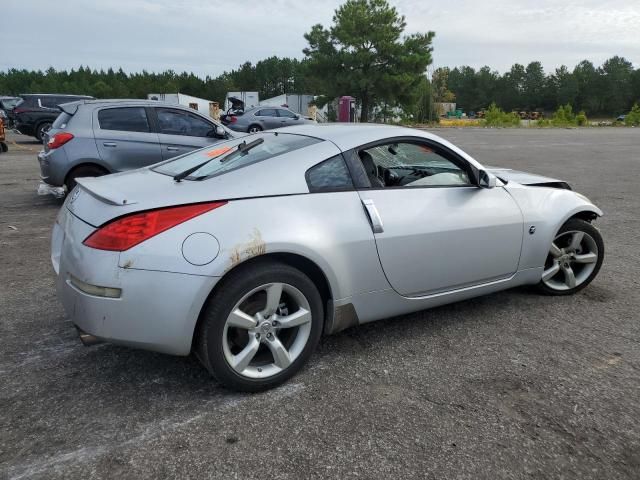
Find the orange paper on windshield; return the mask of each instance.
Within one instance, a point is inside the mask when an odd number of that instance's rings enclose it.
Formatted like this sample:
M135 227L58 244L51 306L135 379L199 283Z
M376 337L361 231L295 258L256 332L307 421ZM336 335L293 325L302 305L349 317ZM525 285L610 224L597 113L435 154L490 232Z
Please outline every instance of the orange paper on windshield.
M223 154L230 151L232 147L222 147L220 148L214 149L207 152L206 151L206 156L212 158Z

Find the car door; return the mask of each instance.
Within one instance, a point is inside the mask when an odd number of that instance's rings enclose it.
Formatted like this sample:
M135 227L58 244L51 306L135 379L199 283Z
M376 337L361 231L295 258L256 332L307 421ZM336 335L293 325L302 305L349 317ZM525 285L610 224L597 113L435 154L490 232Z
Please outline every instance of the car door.
M403 296L422 296L472 286L510 277L517 271L523 235L523 219L518 205L503 187L481 188L474 184L472 170L465 160L436 144L419 140L409 140L381 144L357 150L357 160L361 163L373 187L359 191L365 210L370 218L381 264L392 287Z
M165 160L220 141L219 138L212 136L215 129L215 124L197 115L184 110L166 107L153 107L157 117L158 133L162 151L162 156Z
M132 106L122 107L104 107L94 112L94 136L99 154L103 161L107 163L113 171L121 171L138 168L156 163L162 160L158 134L152 131L146 109L141 106Z
M283 119L279 118L277 113L277 109L273 108L264 108L257 111L255 115L262 123L266 129L271 129L278 128L283 126Z
M299 118L297 115L289 110L282 108L276 110L277 111L280 121L281 126L291 126L295 125L299 123L297 119Z

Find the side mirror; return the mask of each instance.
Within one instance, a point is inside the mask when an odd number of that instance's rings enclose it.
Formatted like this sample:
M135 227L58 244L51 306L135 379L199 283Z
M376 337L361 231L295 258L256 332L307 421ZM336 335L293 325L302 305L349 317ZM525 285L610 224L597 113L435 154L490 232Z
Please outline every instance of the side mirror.
M208 136L210 137L219 138L226 138L226 132L223 127L219 125L215 125L213 129L209 132Z
M296 120L299 120L301 118L299 114L296 114L295 117Z
M497 182L497 178L491 173L484 170L478 170L478 187L490 189L496 187Z

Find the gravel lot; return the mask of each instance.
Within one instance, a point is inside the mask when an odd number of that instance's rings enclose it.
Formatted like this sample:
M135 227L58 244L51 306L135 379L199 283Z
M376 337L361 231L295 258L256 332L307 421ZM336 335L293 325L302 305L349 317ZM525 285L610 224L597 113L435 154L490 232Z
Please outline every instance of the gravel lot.
M61 202L35 194L39 171L35 157L40 145L26 137L10 134L10 153L0 155L0 447L0 478L9 478L411 478L562 478L599 479L640 478L640 239L640 129L511 130L445 129L436 131L488 165L511 167L562 178L606 211L597 223L605 238L608 253L600 275L591 286L573 298L545 298L525 289L518 289L352 329L324 339L308 367L284 387L254 396L232 393L219 387L193 358L179 358L107 345L83 348L56 298L49 254L49 231Z

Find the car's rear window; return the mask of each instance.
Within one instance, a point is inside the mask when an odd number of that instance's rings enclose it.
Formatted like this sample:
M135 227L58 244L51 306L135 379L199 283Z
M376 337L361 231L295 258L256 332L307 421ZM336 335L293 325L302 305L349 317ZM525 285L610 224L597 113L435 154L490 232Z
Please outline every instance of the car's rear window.
M69 121L72 117L71 115L65 112L62 112L56 119L52 125L53 130L54 129L65 129Z
M291 134L265 132L260 134L251 135L216 144L210 147L192 152L160 164L153 169L155 172L173 176L210 160L212 160L190 174L186 179L203 179L218 175L309 146L323 141L313 137ZM257 139L263 139L263 142L255 146L243 154L230 156L242 143L250 144Z

